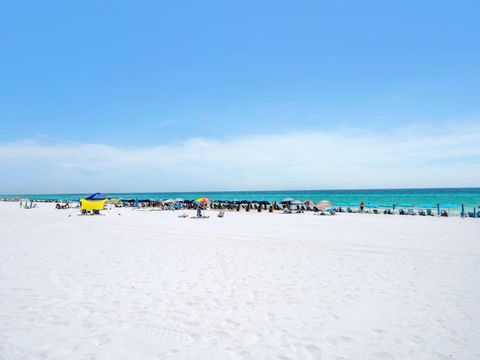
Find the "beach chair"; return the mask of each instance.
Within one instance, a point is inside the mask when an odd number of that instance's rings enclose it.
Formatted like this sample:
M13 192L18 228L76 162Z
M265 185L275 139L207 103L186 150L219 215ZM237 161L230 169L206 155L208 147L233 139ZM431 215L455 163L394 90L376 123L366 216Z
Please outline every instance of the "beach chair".
M347 213L353 213L352 209L349 207L347 207Z
M224 217L225 212L224 211L220 211L217 216L217 217L222 218Z
M283 210L283 213L286 214L292 214L292 211L287 207L286 206Z
M426 216L427 215L425 210L419 210L418 213L419 216Z

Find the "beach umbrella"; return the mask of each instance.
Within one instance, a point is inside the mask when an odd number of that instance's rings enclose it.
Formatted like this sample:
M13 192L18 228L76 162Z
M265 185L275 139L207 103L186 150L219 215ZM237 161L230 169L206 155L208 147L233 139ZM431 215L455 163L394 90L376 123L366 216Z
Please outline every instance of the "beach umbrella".
M310 200L307 200L303 203L308 206L312 206L315 205L314 201Z
M174 201L177 202L184 202L184 199L180 198L175 198Z
M175 200L171 199L167 199L163 201L162 202L166 204L175 202Z
M251 202L247 200L244 200L240 201L240 204L250 204Z
M206 204L211 202L210 199L206 198L198 198L200 199L196 199L195 202L199 204Z
M293 201L294 201L294 199L290 197L288 197L284 199L280 202L285 203L289 203Z
M259 201L259 204L264 205L269 205L272 204L268 201Z
M332 203L331 202L326 200L324 200L320 201L317 205L318 206L324 207L328 207L332 205Z
M291 203L291 204L298 205L302 205L303 204L302 201L297 200L293 200Z

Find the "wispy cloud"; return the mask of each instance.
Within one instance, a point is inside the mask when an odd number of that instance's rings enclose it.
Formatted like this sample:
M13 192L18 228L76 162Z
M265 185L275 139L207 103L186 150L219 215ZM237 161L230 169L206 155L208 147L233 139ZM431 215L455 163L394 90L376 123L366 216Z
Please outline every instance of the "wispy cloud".
M164 128L173 124L177 122L177 119L171 118L173 119L168 119L164 120L154 123L152 127L160 129L160 128Z
M252 189L341 188L476 186L480 177L480 126L467 125L447 128L440 128L420 126L405 128L387 133L378 133L347 129L335 132L303 132L273 135L258 135L218 140L214 139L194 138L180 143L151 147L136 147L122 148L99 144L72 143L58 144L47 144L34 141L24 141L0 145L0 160L4 165L1 170L4 192L20 192L109 191L151 191Z

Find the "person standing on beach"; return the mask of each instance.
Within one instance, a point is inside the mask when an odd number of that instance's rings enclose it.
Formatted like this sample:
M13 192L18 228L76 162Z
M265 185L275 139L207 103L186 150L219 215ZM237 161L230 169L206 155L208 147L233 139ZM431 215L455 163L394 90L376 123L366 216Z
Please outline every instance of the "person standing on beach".
M363 213L364 209L364 204L363 200L360 204L360 212Z

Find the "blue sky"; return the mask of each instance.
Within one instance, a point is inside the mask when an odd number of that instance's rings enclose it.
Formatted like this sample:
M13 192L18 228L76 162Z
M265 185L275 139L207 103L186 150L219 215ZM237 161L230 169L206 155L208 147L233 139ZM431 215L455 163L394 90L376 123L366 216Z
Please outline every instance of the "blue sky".
M79 3L47 1L34 3L23 1L3 3L0 13L0 126L0 158L4 192L88 191L84 183L103 176L101 170L93 171L87 163L102 163L116 179L109 184L108 176L102 184L104 191L155 190L197 190L187 181L180 183L176 179L197 176L187 168L207 167L210 171L235 172L217 159L206 163L187 152L180 162L169 165L172 179L161 182L144 182L138 190L136 180L122 173L125 164L120 160L135 151L143 152L150 162L135 162L136 171L142 173L153 167L166 168L165 159L156 151L167 148L180 153L193 144L224 144L215 150L223 153L228 144L245 139L276 139L289 144L301 134L315 134L321 139L342 139L357 149L372 136L395 149L420 134L440 145L439 153L454 153L446 139L455 133L466 152L459 157L429 158L420 164L405 159L404 169L412 180L394 180L386 176L393 171L388 161L382 165L365 164L361 171L372 175L361 181L344 182L342 166L347 159L337 158L330 181L306 182L304 178L312 175L297 168L310 156L295 149L297 161L292 164L300 176L290 178L275 157L261 169L283 175L285 182L271 184L252 163L258 163L261 154L243 169L249 176L238 183L227 177L220 182L200 180L204 189L236 189L368 187L435 186L475 186L471 176L480 178L477 139L460 140L465 133L475 136L480 117L480 1L339 1L174 1L86 1ZM100 146L122 158L97 158L94 153L85 155L85 146ZM440 162L446 170L430 171L436 175L425 178L425 165ZM65 151L65 146L74 152L67 160L54 151ZM49 153L41 161L30 152ZM338 153L334 143L332 148L318 151ZM452 177L453 169L466 175ZM74 172L89 172L79 177Z

